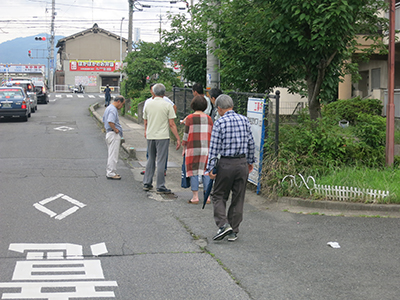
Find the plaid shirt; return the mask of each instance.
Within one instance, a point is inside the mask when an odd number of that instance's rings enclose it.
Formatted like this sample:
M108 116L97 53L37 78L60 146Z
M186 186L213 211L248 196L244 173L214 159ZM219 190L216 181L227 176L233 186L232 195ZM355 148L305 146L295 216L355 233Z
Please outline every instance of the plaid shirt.
M247 118L234 112L233 110L229 110L220 118L215 122L212 130L208 163L207 168L207 172L210 172L214 166L215 160L211 161L210 160L220 154L223 156L237 156L245 153L248 164L253 164L255 161L255 144L251 130L251 126Z

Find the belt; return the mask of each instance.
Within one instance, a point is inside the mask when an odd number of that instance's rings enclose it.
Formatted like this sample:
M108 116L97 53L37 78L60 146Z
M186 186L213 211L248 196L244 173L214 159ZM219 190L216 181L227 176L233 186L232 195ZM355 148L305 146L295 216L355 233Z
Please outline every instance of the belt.
M231 156L221 156L221 158L230 159L235 159L244 158L246 157L245 154L239 154L241 155Z

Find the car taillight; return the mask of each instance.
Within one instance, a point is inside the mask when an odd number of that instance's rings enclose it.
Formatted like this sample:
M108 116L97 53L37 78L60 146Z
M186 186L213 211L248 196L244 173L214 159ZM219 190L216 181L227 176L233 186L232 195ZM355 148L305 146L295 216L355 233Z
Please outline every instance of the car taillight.
M22 109L26 109L27 108L26 103L27 102L23 101L21 107Z
M43 85L42 90L42 92L45 93L46 91L45 92L45 87Z

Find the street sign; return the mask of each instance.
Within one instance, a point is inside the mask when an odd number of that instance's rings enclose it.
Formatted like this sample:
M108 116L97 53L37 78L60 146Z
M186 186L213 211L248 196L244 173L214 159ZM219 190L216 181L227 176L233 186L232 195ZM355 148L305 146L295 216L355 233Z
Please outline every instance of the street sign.
M263 151L265 131L264 117L265 111L265 107L266 99L252 98L248 98L247 116L251 125L251 128L255 144L255 153L256 161L253 165L253 171L249 174L248 181L249 181L257 186L257 195L260 191L260 180L262 168L263 155Z

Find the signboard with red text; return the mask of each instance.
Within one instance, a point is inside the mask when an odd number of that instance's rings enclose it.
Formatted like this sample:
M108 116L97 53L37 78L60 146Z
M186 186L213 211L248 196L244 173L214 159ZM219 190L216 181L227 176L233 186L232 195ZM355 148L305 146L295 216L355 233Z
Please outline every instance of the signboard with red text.
M70 71L78 71L83 72L81 71L98 72L113 72L117 70L119 70L121 65L119 61L107 61L87 60L70 60L69 65L70 63Z

